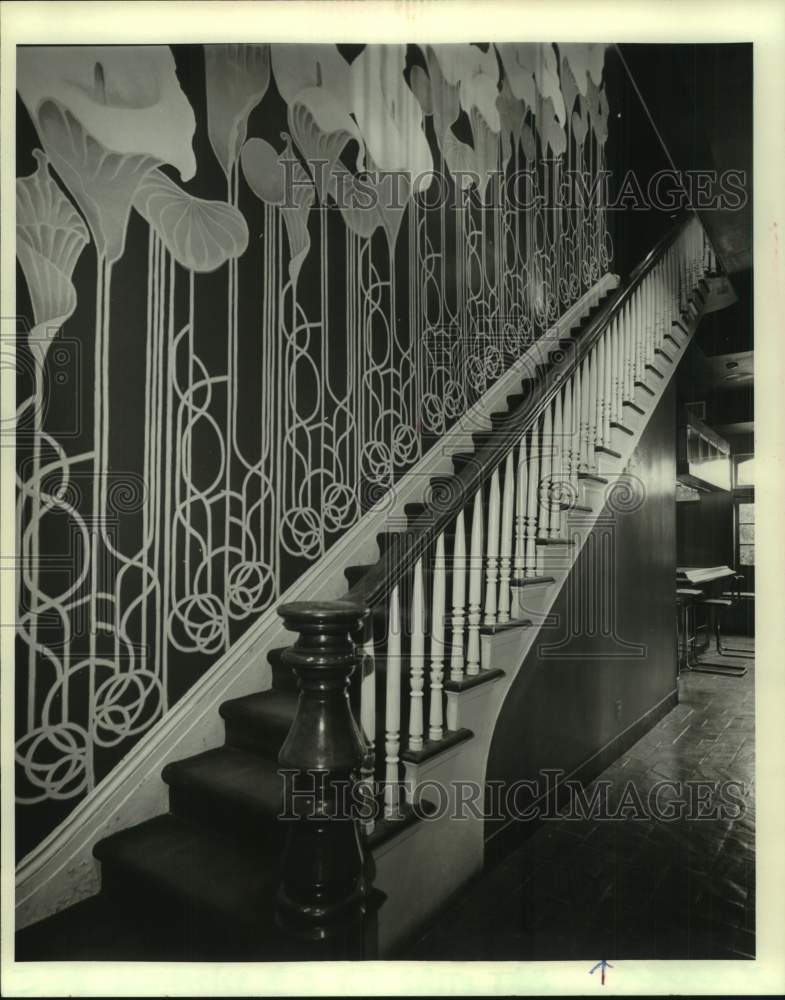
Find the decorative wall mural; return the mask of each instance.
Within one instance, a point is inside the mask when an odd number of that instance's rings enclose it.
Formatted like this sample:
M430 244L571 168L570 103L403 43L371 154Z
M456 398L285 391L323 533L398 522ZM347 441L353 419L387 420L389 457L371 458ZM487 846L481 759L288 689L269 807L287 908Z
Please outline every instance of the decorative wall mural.
M608 110L603 80L604 45L429 45L425 46L208 45L177 56L167 47L24 48L18 52L18 91L35 141L22 150L37 166L16 182L20 300L29 302L31 324L20 362L19 421L17 747L20 842L28 850L67 814L244 630L449 428L549 324L608 269L612 248L600 199L586 196L603 172ZM57 416L66 393L51 380L53 346L67 339L79 345L81 433L64 435Z

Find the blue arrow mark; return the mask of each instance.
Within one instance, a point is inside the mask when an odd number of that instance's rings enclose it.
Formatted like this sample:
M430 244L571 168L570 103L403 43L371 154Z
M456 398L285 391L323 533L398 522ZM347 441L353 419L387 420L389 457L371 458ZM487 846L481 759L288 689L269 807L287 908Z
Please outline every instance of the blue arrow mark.
M597 969L601 969L601 984L605 985L605 968L613 968L612 964L607 961L603 959L599 962L590 970L590 974L593 974Z

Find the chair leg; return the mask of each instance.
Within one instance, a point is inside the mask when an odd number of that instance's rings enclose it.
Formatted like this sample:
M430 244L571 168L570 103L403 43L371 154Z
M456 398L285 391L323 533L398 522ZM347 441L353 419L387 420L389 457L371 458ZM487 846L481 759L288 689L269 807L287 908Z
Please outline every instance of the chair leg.
M754 651L747 650L737 647L731 647L723 645L722 641L719 615L717 615L715 621L715 634L716 648L718 655L730 657L751 659L754 658Z
M721 635L718 628L717 637L717 651L719 655L724 656L750 659L754 658L754 650L745 650L739 647L731 647L723 645L721 641Z
M719 663L704 663L696 659L690 670L697 672L724 676L739 677L744 676L747 671L746 665L734 663L723 664ZM710 620L708 624L709 631L714 633L718 654L723 655L721 647L719 615L715 609L711 607L710 614Z

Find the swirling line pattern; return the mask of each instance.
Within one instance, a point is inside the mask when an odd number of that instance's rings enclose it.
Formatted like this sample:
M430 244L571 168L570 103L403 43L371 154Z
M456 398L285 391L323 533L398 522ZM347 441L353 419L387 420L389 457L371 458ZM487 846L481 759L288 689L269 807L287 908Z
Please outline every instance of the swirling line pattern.
M403 47L349 66L335 47L207 47L208 136L226 184L207 201L184 190L160 168L165 162L190 172L183 101L170 56L150 52L161 97L149 113L178 116L171 146L113 149L116 131L106 75L133 76L134 52L85 50L84 74L78 52L64 55L77 90L45 91L29 55L27 105L45 151L35 154L81 208L92 236L95 264L92 358L95 385L90 443L72 453L44 418L44 394L56 351L39 352L29 397L21 403L17 523L20 558L18 638L26 666L17 735L18 801L27 808L53 801L73 807L184 692L172 666L194 663L192 682L372 505L389 497L393 484L608 266L613 253L601 204L544 204L557 186L575 198L577 168L591 181L603 171L606 104L593 56L564 55L560 65L551 46L507 47L501 58L517 75L500 78L493 48L453 46L406 54ZM129 390L142 417L131 426L113 401L126 376L117 341L112 279L128 254L125 234L132 209L147 227L145 285L133 291L147 300L145 328L133 331L144 359L141 378ZM384 169L364 187L379 195L395 166L408 178L402 205L334 209L340 184L359 193L359 170ZM261 137L253 113L275 78L289 131ZM199 314L199 288L218 273L226 308L216 321ZM52 270L25 268L33 302L53 302ZM90 237L72 207L59 206L77 236L76 255ZM138 464L119 475L121 445L133 438ZM24 255L31 226L46 226L32 202L19 243ZM59 576L54 572L57 536L71 539ZM240 302L255 299L257 323L240 322ZM435 179L431 185L414 176L431 158ZM294 200L285 202L285 171L295 182ZM42 814L37 835L48 833L52 813ZM82 121L80 109L92 91L96 101ZM238 261L253 257L254 281ZM55 107L68 132L51 125ZM76 156L74 135L91 155ZM98 171L81 183L84 163ZM478 179L466 183L459 170L470 169ZM512 183L525 171L525 193ZM395 141L379 132L385 121Z

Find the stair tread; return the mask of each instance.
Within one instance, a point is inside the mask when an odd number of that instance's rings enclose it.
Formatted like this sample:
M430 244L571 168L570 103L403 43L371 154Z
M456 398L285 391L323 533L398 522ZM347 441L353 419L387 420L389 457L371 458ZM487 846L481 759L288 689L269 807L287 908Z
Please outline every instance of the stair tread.
M170 814L166 814L110 836L95 846L94 853L103 865L114 864L154 885L169 896L187 901L195 908L206 908L233 921L246 921L272 915L275 891L280 880L279 851L264 850L262 845L242 846Z
M245 722L279 726L285 724L290 725L297 705L299 695L296 691L272 689L225 701L220 707L220 714L226 720L241 720Z
M277 770L277 762L230 746L222 746L167 765L163 771L164 780L172 787L187 789L209 790L213 795L274 818L281 809L283 782Z
M296 682L287 686L277 686L271 689L227 701L220 706L219 711L224 720L226 732L226 745L264 756L276 758L293 722L299 696L299 690Z

